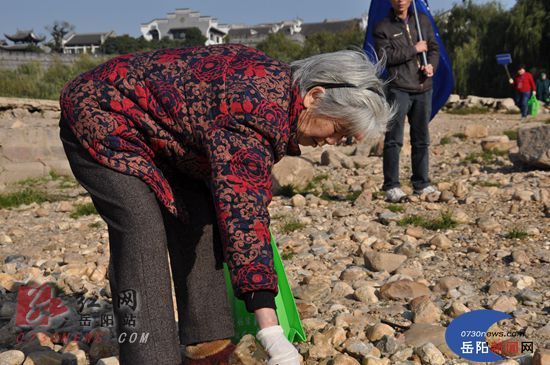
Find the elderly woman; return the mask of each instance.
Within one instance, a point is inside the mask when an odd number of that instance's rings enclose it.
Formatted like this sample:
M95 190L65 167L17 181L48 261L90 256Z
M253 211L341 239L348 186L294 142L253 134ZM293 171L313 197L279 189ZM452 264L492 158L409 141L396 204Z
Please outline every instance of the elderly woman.
M79 76L64 87L60 100L62 111L60 135L74 175L89 193L98 212L108 225L110 248L109 276L122 364L182 364L179 342L187 346L185 364L224 364L234 348L228 339L235 333L221 263L227 261L236 297L244 299L248 311L254 312L260 329L257 337L270 354L270 364L298 364L299 356L278 325L274 302L277 286L270 243L268 206L271 199L271 168L285 155L300 155L299 145L316 146L336 143L347 135L360 138L382 134L391 113L382 90L383 84L377 77L378 68L359 51L343 51L311 57L288 65L240 44L180 49L170 49L117 57ZM179 339L173 311L170 273L174 281L179 327ZM127 341L133 333L148 336L145 343Z

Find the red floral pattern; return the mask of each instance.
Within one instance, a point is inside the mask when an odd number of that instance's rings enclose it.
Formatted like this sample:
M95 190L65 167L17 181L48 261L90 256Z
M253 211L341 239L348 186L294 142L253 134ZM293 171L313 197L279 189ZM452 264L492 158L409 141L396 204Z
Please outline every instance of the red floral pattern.
M211 187L226 259L237 296L256 290L278 291L270 244L268 204L271 200L271 169L285 154L300 155L296 139L297 119L303 107L297 87L291 88L290 67L254 49L239 45L219 45L215 46L163 50L117 57L79 76L64 87L60 100L62 115L82 144L96 161L119 172L139 177L149 185L161 203L184 222L189 214L178 198L180 181L187 176L205 179Z

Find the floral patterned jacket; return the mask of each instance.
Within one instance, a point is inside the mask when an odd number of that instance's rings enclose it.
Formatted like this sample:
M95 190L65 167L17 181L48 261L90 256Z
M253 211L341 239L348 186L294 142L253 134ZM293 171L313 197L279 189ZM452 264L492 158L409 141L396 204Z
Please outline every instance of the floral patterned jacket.
M185 222L188 213L178 200L178 179L187 176L204 179L211 188L224 249L224 256L229 267L236 295L241 298L244 293L260 290L278 291L270 245L268 204L271 200L271 168L285 155L300 155L300 150L296 140L297 118L303 106L297 88L292 88L289 65L270 58L257 50L240 45L217 45L215 46L164 50L119 56L79 76L64 87L60 100L63 118L84 147L96 161L122 173L137 176L149 185L160 202L173 214Z

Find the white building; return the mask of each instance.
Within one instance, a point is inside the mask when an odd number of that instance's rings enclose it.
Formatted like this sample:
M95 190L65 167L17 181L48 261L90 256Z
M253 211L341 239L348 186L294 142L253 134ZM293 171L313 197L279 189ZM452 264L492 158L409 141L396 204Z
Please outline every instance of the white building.
M209 16L201 16L200 13L187 8L183 9L176 9L174 12L168 13L166 18L160 19L155 19L148 23L141 24L141 33L146 40L159 40L165 37L172 39L185 39L185 30L191 28L198 28L207 39L205 45L218 44L223 43L223 39L229 30L229 25L219 24L217 19Z
M284 21L277 23L268 23L251 26L239 24L235 24L231 25L228 35L230 42L243 44L254 47L259 43L267 39L270 34L283 33L291 39L299 43L303 43L308 36L321 32L336 33L354 29L359 29L364 32L367 24L368 17L365 13L361 18L357 18L346 20L333 20L327 19L321 22L311 23L304 23L301 19L297 18L293 20Z
M77 54L86 53L93 54L98 53L101 46L109 37L114 37L115 33L112 31L111 32L97 33L84 33L78 34L74 33L68 36L63 42L63 53L70 54Z

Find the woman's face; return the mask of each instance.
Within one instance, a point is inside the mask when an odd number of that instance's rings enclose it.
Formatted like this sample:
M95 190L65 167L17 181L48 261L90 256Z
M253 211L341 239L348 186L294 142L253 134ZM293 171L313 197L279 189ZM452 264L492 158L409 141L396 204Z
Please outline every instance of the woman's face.
M339 142L345 137L354 135L360 141L363 137L358 133L355 134L351 133L349 124L345 121L335 118L324 116L315 115L312 111L312 107L315 103L320 93L325 91L323 87L317 86L308 91L304 98L304 109L299 116L298 125L298 143L305 146L321 146L327 144L333 145Z

